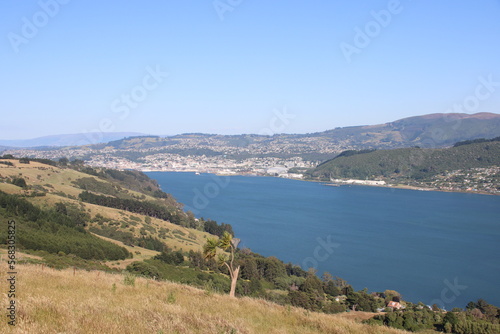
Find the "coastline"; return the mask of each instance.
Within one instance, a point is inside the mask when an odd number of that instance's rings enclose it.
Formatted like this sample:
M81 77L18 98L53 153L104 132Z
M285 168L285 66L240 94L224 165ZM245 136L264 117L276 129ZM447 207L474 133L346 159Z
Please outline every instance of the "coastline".
M430 191L454 193L460 193L484 195L500 196L500 193L493 193L489 192L468 190L452 189L441 189L407 185L403 184L381 183L377 180L355 180L362 182L353 183L355 182L348 183L347 180L325 181L300 178L286 178L273 175L269 175L253 173L222 172L210 171L188 170L182 170L140 169L141 172L173 172L196 173L201 173L212 174L220 176L236 176L259 177L267 177L280 178L298 181L324 183L325 186L362 186L377 187L409 190L422 191Z
M340 186L360 186L379 187L386 188L401 189L408 190L423 191L436 192L459 193L486 195L499 196L500 193L492 193L479 191L457 190L440 189L434 188L429 188L413 186L401 184L387 184L383 185L363 184L341 184ZM329 186L336 186L338 185L326 184L324 185Z

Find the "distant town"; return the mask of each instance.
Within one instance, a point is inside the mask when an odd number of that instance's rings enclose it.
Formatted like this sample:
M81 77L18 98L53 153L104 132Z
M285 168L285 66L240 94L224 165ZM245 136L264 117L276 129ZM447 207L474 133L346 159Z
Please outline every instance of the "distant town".
M101 149L86 147L45 150L20 149L4 151L4 154L11 154L15 156L56 160L67 157L83 160L86 164L92 167L100 167L124 170L131 169L147 172L154 171L209 173L224 175L238 175L271 176L294 179L308 179L304 172L315 167L323 161L309 161L297 156L284 158L269 156L265 157L231 158L227 154L211 155L186 155L171 153L162 153L163 148L119 149L108 147ZM463 170L454 170L425 181L409 180L405 181L379 177L372 180L342 179L329 179L331 185L360 185L392 187L396 186L422 190L431 190L461 192L470 192L500 195L500 167L493 166L489 168L474 168ZM222 147L234 155L241 154L241 151L229 150L229 147Z
M271 176L295 179L315 179L339 185L352 184L379 186L405 186L425 190L460 191L500 194L499 146L495 138L499 135L500 115L485 113L472 114L435 114L412 117L378 125L346 127L308 134L286 134L258 135L252 134L226 135L191 133L165 137L157 136L132 136L104 143L95 143L83 146L63 146L27 148L16 148L5 146L1 154L22 157L58 160L64 157L71 161L77 159L92 167L101 167L124 170L189 172L218 174ZM424 149L433 148L438 152L453 147L456 143L472 139L471 143L492 138L493 143L485 143L480 155L476 149L462 150L458 157L452 152L445 158L424 162ZM348 166L342 163L323 173L315 172L325 167L325 163L343 153L368 151L387 152L398 148L390 154L364 160ZM413 159L402 153L401 148L422 150ZM52 139L60 144L66 140L81 138L81 134ZM360 175L360 168L369 166L369 172ZM418 178L414 172L423 172Z
M117 169L133 169L143 171L168 171L209 173L231 175L268 175L299 179L303 178L303 174L297 173L289 173L289 169L296 168L306 169L315 167L320 161L308 161L300 157L281 158L275 157L252 157L240 159L229 158L224 154L210 156L202 155L184 155L171 153L155 153L153 149L125 150L119 150L111 148L106 148L101 150L82 147L69 149L53 150L32 150L26 149L10 150L3 152L14 156L57 160L65 157L84 160L87 165L94 167L101 167ZM145 155L133 160L126 157L127 152Z

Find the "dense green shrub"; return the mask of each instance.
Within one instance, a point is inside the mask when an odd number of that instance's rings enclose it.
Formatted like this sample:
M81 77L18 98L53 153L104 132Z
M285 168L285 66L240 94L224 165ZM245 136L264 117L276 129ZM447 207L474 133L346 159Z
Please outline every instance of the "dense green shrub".
M13 178L12 180L12 184L22 188L27 188L27 184L24 178L20 177L16 178Z
M131 263L131 264L127 266L126 270L132 273L133 273L147 277L154 278L159 278L160 276L158 269L154 265L144 262L140 262L136 261Z
M184 257L181 251L176 251L174 252L167 248L167 249L162 252L153 258L159 260L168 264L181 265L184 261Z
M0 211L3 215L16 220L16 229L23 232L17 234L17 241L19 246L28 249L45 251L56 254L61 251L67 254L73 254L84 259L109 260L125 259L131 255L126 249L92 235L83 228L85 214L73 208L64 212L62 204L53 209L42 209L35 206L23 199L0 191ZM3 228L0 232L1 243L6 243L6 232Z

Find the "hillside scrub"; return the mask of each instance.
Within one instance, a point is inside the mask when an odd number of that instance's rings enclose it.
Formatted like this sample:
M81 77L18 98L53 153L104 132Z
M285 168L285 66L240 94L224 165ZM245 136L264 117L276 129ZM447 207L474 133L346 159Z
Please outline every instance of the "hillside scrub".
M203 290L183 285L167 282L160 282L143 278L136 278L133 285L127 284L124 275L92 271L55 270L32 265L20 265L18 268L17 325L9 327L6 321L0 322L0 333L59 333L63 332L79 334L90 333L192 333L215 334L226 333L259 334L263 333L298 334L327 333L352 334L358 333L371 334L394 334L407 332L385 327L357 323L339 316L316 313L293 307L285 307L261 300L249 298L234 299L215 293L208 294Z
M62 203L58 203L53 209L42 209L35 206L24 199L0 191L0 212L3 217L16 219L16 228L21 231L17 237L18 246L33 250L42 250L52 253L64 252L66 254L73 254L83 259L106 260L115 260L124 259L132 255L124 248L103 240L92 235L85 230L85 213L75 208L69 207ZM0 241L5 244L7 239L6 234L8 229L2 228L0 232Z

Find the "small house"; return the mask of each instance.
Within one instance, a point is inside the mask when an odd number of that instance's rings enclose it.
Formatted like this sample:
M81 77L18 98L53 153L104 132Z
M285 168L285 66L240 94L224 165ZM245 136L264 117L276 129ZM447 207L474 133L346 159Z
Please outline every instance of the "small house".
M387 307L394 309L398 309L397 310L404 308L403 307L399 302L394 301L390 301L389 303L388 301Z

